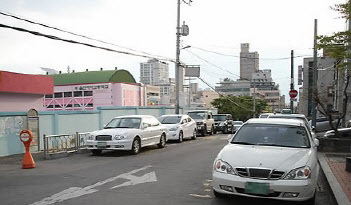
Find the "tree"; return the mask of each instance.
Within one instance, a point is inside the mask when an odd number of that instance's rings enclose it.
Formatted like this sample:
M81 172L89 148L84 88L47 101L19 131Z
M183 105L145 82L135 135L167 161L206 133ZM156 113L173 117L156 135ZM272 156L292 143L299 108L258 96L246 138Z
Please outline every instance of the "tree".
M316 101L318 111L328 118L330 126L334 130L336 135L340 135L337 129L340 124L341 120L344 119L347 112L348 95L347 90L349 85L350 79L351 67L351 35L351 31L340 31L328 36L329 35L323 35L318 37L318 42L317 49L323 49L323 52L328 56L336 60L336 69L338 69L339 73L345 73L344 78L345 76L345 82L342 89L343 99L343 103L342 108L336 116L333 110L328 109L327 104L321 95L315 95L315 103ZM350 20L351 8L351 0L349 0L343 4L338 4L331 8L336 11L340 13L340 18L346 21ZM333 121L335 118L337 120L336 127ZM318 91L313 91L318 93Z
M233 118L237 120L245 121L251 117L253 116L253 98L250 96L228 96L224 97L221 97L211 102L211 103L214 107L218 108L218 113L221 114L232 114ZM261 113L267 106L267 102L261 99L256 99L256 111L257 113Z

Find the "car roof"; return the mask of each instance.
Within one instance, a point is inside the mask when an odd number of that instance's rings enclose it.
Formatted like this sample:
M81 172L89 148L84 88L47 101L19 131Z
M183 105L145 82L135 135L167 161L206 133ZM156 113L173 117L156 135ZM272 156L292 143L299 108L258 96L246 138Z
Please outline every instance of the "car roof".
M305 125L303 124L305 123L300 122L302 121L298 119L293 119L275 118L252 118L247 121L246 124L267 124L284 125L301 126Z
M163 115L159 117L165 117L178 116L189 116L185 114L169 114L167 115Z
M226 115L231 115L229 114L214 114L214 116L218 116L221 115L225 116Z
M271 116L270 114L268 118L272 117L273 118L280 118L278 117L287 118L302 118L306 119L305 115L301 114L272 114Z
M140 118L151 117L155 117L151 115L122 115L124 116L119 116L114 118Z

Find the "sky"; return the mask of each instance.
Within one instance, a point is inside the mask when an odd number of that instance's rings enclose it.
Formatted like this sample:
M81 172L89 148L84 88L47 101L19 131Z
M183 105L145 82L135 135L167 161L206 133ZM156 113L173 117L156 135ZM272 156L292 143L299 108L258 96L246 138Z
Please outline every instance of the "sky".
M211 85L215 87L220 80L227 77L237 79L240 72L239 58L225 55L240 56L240 43L250 43L250 51L257 51L260 56L260 69L271 69L273 80L280 85L281 94L287 96L290 89L290 59L282 60L278 58L289 58L292 49L296 56L312 57L313 53L313 43L314 19L318 19L318 35L326 35L346 29L346 23L330 7L338 3L342 3L347 0L298 0L247 0L243 1L223 0L193 0L190 6L182 2L181 7L181 22L185 21L190 29L189 35L181 38L181 47L192 46L181 50L181 61L190 65L201 65L201 77ZM145 52L166 58L175 59L176 49L176 34L177 0L163 0L18 0L0 0L0 11L41 23L115 44L116 46L86 39L0 15L0 24L18 27L81 42L109 48L116 50L137 53ZM51 68L67 73L67 66L72 70L78 71L120 68L128 70L135 78L139 82L140 63L149 60L146 58L126 55L80 45L57 41L34 35L5 28L0 28L0 70L30 74L44 74L40 67ZM299 57L294 59L295 83L297 89L297 66L302 64L303 58ZM174 63L170 63L170 77L174 77ZM200 88L209 88L205 84L199 81Z

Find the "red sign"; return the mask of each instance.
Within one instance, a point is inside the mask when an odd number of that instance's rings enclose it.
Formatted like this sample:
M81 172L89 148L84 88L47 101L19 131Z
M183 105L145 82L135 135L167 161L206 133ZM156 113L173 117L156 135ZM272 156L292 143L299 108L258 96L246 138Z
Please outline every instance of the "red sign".
M289 92L290 98L294 98L298 95L298 91L294 90L290 90Z

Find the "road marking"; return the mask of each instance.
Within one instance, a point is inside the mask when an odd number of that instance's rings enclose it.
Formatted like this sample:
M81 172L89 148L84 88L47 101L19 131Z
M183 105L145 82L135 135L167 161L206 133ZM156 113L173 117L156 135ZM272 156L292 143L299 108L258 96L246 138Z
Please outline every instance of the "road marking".
M111 189L117 188L125 186L129 186L148 182L153 182L157 181L156 175L154 171L146 174L140 177L133 176L132 174L134 174L140 171L145 170L151 167L152 166L146 166L141 168L113 177L107 179L96 183L92 185L84 187L85 188L77 187L71 187L58 193L53 195L50 197L45 198L40 201L36 202L30 205L48 205L79 197L85 195L91 194L96 192L100 190L95 189L95 188L114 181L117 179L122 178L131 180L120 185L112 187Z
M192 194L188 194L191 196L201 198L213 198L209 195L204 195Z

